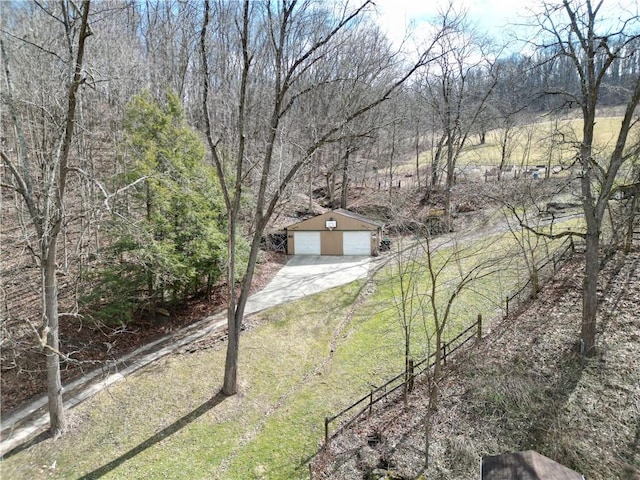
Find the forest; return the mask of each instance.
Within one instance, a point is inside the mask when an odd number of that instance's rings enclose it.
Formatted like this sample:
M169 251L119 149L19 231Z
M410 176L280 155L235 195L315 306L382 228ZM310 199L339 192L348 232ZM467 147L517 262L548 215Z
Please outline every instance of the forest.
M245 307L265 264L284 255L265 250L265 240L289 224L334 208L345 208L384 223L399 247L406 238L418 238L431 277L436 353L442 343L435 306L437 274L430 259L440 234L464 234L463 216L490 207L498 210L518 241L534 299L540 289L533 241L576 242L584 249L579 326L572 341L582 359L599 355L599 275L616 253L636 250L640 186L640 24L638 10L598 0L540 1L506 47L483 31L452 1L420 29L410 30L400 46L385 36L374 0L245 0L36 0L3 2L0 23L0 51L2 65L0 163L0 313L3 416L36 394L47 394L50 437L61 438L69 428L63 401L63 383L75 374L97 368L115 355L114 345L137 344L165 329L167 319L181 318L192 304L217 306L226 312L227 328L220 392L226 398L241 392ZM555 228L553 207L578 212L572 222ZM541 212L552 216L551 227L536 220ZM466 287L467 276L449 302ZM408 365L409 341L401 361ZM485 275L474 270L474 282Z

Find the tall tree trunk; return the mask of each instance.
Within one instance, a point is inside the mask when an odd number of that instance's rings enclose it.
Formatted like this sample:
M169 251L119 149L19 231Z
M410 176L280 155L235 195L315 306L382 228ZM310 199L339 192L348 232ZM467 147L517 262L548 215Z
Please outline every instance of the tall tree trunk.
M440 326L436 326L436 337L434 357L434 367L433 374L429 396L429 405L432 410L437 410L438 406L438 383L442 374L442 332Z
M497 176L497 180L500 181L502 180L502 173L506 163L507 157L507 151L508 133L508 129L505 129L504 135L501 139L501 152L500 163L498 169Z
M585 260L585 270L583 284L583 310L580 339L581 341L581 352L587 356L595 353L596 319L598 302L597 295L597 288L599 272L599 232L596 226L590 224L593 220L587 225Z
M228 343L225 362L225 370L222 391L227 396L234 395L237 391L237 377L240 328L237 317L235 279L236 265L235 249L236 245L236 215L230 215L229 220L229 238L227 244L228 265L227 272L227 311Z
M342 182L341 203L341 208L346 209L348 201L348 174L349 158L350 152L347 147L343 160Z
M231 318L228 322L228 344L226 352L225 365L225 371L222 391L224 395L230 396L237 393L237 374L238 368L239 346L240 333L241 325L238 325L238 317L235 313L231 313Z
M420 138L419 125L420 124L416 123L415 147L415 151L416 159L415 157L416 176L417 186L419 190L421 186L420 173L419 165L420 155Z
M389 193L391 197L394 185L393 184L394 181L393 176L393 171L395 158L395 147L396 129L396 125L394 122L392 132L391 149L389 157Z
M244 279L241 284L240 293L237 297L237 303L235 292L234 285L230 285L233 290L233 302L229 301L228 318L228 343L225 364L225 374L223 384L223 393L228 396L233 395L237 392L237 378L240 334L246 306L254 273L260 246L260 239L264 230L265 223L261 220L256 227L251 246L247 268ZM230 258L230 263L234 264L233 270L235 270L235 261ZM229 244L235 248L235 242L229 242Z
M327 195L329 203L333 209L335 206L335 173L332 169L332 171L326 174L325 176L327 188Z
M448 140L447 155L447 163L446 182L444 204L444 219L448 231L452 231L452 189L455 182L455 158L451 138Z
M443 134L439 139L437 145L435 154L432 158L431 167L431 188L436 189L439 183L440 179L440 175L439 171L441 159L443 154L444 146L446 139L446 134Z
M634 227L636 211L638 207L638 198L640 195L640 188L636 188L636 190L631 199L629 208L627 216L627 224L626 233L625 237L623 250L625 254L630 253L633 243Z
M47 332L45 349L47 373L48 404L50 421L50 431L53 438L57 438L64 433L66 426L63 403L59 355L59 331L58 296L55 259L56 255L57 237L53 236L49 241L47 246L43 248L43 261L41 270L43 283L43 307L45 331Z

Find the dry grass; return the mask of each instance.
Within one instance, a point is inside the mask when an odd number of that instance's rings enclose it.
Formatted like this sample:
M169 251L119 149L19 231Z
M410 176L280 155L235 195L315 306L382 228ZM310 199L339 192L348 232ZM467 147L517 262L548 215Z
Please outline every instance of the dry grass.
M506 164L533 166L539 164L545 165L550 161L552 165L568 163L573 155L573 149L569 146L562 147L557 145L551 150L549 146L553 137L561 132L567 140L580 138L582 126L582 119L564 119L557 122L540 122L520 127L514 131L515 136L512 142L516 147ZM458 166L475 165L481 165L496 166L500 164L501 152L501 146L500 142L503 135L501 131L496 130L488 133L485 145L470 145L464 149L458 162ZM598 118L595 132L597 145L610 150L615 142L616 134L620 127L621 117L609 117L603 116Z
M425 471L423 418L426 411L426 390L423 384L413 396L407 412L399 402L358 423L339 437L315 459L316 478L358 479L381 464L390 464L395 472L408 478L455 479L478 478L480 457L512 451L533 449L593 479L637 480L640 476L640 332L640 252L614 259L602 276L599 345L597 357L585 360L575 353L574 346L578 334L580 314L581 259L577 258L563 268L555 280L545 287L539 299L516 317L497 323L478 347L459 359L442 384L440 409L432 416L429 466ZM366 434L384 431L382 442L373 448L366 444Z

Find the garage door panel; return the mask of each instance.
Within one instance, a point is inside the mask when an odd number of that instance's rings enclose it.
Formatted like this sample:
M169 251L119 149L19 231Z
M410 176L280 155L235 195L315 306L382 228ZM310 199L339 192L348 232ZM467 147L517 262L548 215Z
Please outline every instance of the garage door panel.
M294 241L295 255L321 255L321 241L320 232L294 232Z
M367 231L345 231L343 234L343 255L371 255L371 232Z

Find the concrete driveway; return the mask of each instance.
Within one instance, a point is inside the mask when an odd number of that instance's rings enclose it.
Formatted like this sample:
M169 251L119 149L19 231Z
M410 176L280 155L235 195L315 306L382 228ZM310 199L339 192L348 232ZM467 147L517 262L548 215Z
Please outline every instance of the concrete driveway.
M249 314L328 289L349 283L367 276L375 257L367 256L325 256L305 255L303 256L292 256L265 288L250 297L247 302L246 313Z
M245 313L250 314L296 299L366 277L373 262L374 257L346 256L293 256L265 288L248 299ZM105 375L105 367L99 368L76 380L64 385L64 404L66 409L72 408L94 395L107 386L117 382L146 365L178 349L186 346L208 335L225 332L227 323L225 312L221 312L148 344L125 356L109 368L115 372ZM47 401L46 396L41 396L2 417L0 440L0 458L48 428Z

